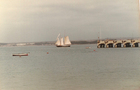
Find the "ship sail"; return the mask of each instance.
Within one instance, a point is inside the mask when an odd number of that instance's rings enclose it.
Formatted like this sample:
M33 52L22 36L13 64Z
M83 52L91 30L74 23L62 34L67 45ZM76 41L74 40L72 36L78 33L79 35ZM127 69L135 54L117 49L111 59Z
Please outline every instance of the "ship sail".
M60 41L58 37L57 40L56 44L55 42L56 45L60 45Z
M70 47L71 45L71 43L68 36L66 36L64 41L63 42L63 38L59 37L60 35L60 33L57 37L57 42L55 43L56 47Z
M66 35L64 44L67 45L71 45L71 43L68 36L67 37Z
M60 41L60 45L64 45L63 40L63 38L61 38Z

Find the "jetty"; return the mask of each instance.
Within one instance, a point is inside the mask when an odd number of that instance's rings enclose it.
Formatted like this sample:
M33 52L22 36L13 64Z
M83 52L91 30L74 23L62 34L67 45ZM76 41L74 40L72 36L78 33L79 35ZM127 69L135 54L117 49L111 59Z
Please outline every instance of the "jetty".
M111 40L105 39L107 40L98 40L97 43L97 48L121 48L124 47L122 48L131 47L140 47L140 39L133 39L119 40Z

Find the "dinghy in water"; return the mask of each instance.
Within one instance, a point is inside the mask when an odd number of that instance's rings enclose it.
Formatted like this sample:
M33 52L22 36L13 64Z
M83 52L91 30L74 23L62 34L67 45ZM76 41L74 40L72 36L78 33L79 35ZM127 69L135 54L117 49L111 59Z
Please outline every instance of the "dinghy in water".
M13 56L28 56L28 53L20 53L18 54L13 54Z

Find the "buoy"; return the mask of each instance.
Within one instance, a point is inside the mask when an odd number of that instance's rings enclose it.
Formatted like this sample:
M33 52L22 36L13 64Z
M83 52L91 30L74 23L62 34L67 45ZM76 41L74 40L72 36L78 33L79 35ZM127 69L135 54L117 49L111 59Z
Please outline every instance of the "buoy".
M49 52L46 53L49 54Z
M95 52L97 51L95 50L94 50Z

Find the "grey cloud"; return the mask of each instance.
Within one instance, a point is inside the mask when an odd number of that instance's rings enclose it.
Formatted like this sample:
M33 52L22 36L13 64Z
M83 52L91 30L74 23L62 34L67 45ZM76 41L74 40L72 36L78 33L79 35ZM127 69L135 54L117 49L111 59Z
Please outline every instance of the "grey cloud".
M138 13L136 5L136 2L130 3L133 1L129 0L106 0L106 3L102 0L82 0L74 1L76 0L66 1L62 0L58 1L43 0L35 2L32 0L28 4L27 1L20 0L22 1L17 3L19 3L19 5L14 3L9 5L9 7L4 7L2 12L3 14L4 15L0 15L2 19L1 24L1 29L6 31L4 31L7 37L1 36L0 37L2 38L4 37L3 41L11 42L7 39L17 35L15 33L19 34L14 39L16 43L16 41L51 41L55 40L58 33L64 33L64 31L71 37L69 38L73 40L92 39L97 39L98 35L96 34L101 30L103 34L102 33L102 38L107 38L108 36L113 37L118 37L122 36L126 37L130 36L131 32L133 32L132 29L136 32L138 31L138 17ZM5 12L4 8L6 8ZM128 32L128 34L124 33ZM15 39L18 38L20 39Z

